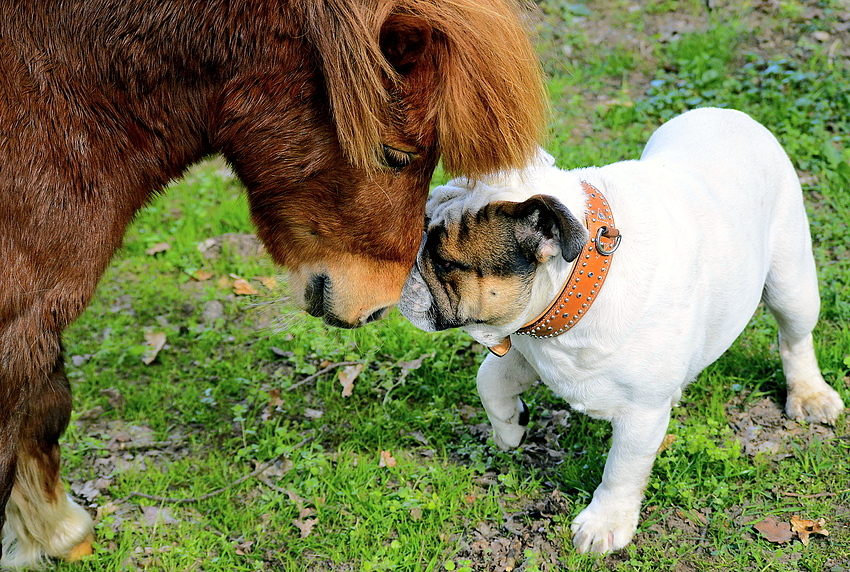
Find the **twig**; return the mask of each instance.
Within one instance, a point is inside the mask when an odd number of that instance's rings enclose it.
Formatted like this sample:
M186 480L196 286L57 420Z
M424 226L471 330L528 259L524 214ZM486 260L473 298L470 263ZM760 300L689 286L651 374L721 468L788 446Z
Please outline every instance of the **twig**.
M261 477L258 480L273 490L280 493L285 493L288 491L287 490L272 483L267 479Z
M125 497L114 503L117 505L122 504L136 497L154 501L161 503L178 504L185 504L199 502L203 501L218 495L250 479L259 475L271 467L286 454L283 454L270 461L261 465L255 470L250 473L245 475L223 487L197 497L183 498L175 498L152 495L134 491L130 493ZM297 449L313 439L313 436L306 438L292 448Z
M160 449L168 447L184 445L182 441L167 440L165 441L150 442L140 441L116 442L116 446L108 446L103 449L116 449L122 451L129 451L143 449Z
M850 488L838 491L832 492L824 492L813 494L803 494L788 492L783 492L782 495L785 496L797 498L805 498L809 499L827 497L831 497L850 492Z
M286 391L291 391L299 387L336 368L343 366L355 365L359 362L347 361L342 362L333 363L319 371L288 387Z

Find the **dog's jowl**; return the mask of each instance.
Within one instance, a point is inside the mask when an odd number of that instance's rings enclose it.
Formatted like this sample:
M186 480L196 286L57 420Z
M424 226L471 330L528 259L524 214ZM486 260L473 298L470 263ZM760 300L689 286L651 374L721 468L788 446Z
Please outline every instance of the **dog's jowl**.
M578 551L606 552L624 547L635 533L643 491L675 405L684 387L729 347L745 327L761 301L778 321L780 354L788 388L786 411L789 417L832 424L845 408L838 393L826 384L817 366L812 337L819 310L819 294L811 241L800 185L791 162L769 131L739 111L701 108L672 119L652 136L639 160L562 172L545 152L523 171L498 173L474 183L462 177L436 189L428 203L428 231L403 293L400 309L416 326L430 331L459 326L493 350L478 371L477 388L493 427L495 442L502 448L518 447L525 432L526 412L519 395L539 378L578 411L612 422L613 440L602 479L590 503L571 524Z

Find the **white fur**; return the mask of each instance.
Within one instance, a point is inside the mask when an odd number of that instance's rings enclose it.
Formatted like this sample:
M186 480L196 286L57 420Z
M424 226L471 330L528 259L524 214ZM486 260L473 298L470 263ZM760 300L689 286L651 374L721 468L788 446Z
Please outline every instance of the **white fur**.
M57 482L52 495L46 495L41 472L33 459L23 458L19 462L14 486L5 510L6 523L2 531L2 544L3 550L1 566L16 569L38 569L51 558L65 559L82 543L90 541L93 533L93 522L89 514L68 496L61 482Z
M727 349L740 334L762 299L777 319L780 330L780 352L789 388L787 411L791 417L833 423L844 408L838 393L824 382L817 365L811 335L820 307L810 235L799 182L789 159L769 131L741 112L702 108L682 115L662 126L649 140L640 160L566 172L557 169L545 153L523 173L499 174L476 184L459 178L436 190L427 206L432 222L453 223L466 211L475 211L494 200L522 201L540 192L556 197L582 222L585 203L580 183L584 179L602 191L609 203L623 240L611 263L609 275L592 308L575 327L559 337L543 340L513 334L513 349L503 358L488 355L478 373L478 389L500 447L517 447L525 430L518 424L519 394L538 378L578 410L613 423L613 442L601 483L588 507L573 522L574 543L579 551L606 552L624 547L631 539L637 526L641 498L657 451L667 429L671 410L686 385ZM491 346L540 314L557 295L570 267L557 255L539 267L533 283L532 301L514 322L500 328L478 323L464 328L479 342ZM399 307L428 308L430 295L414 268ZM430 329L425 313L408 315L417 326Z

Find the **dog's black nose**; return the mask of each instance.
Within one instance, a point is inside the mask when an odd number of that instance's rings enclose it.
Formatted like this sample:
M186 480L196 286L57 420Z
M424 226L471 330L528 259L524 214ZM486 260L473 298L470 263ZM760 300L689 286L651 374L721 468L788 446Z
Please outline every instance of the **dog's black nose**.
M325 299L328 277L322 273L311 277L305 288L305 297L306 309L309 314L315 317L323 317L325 314Z

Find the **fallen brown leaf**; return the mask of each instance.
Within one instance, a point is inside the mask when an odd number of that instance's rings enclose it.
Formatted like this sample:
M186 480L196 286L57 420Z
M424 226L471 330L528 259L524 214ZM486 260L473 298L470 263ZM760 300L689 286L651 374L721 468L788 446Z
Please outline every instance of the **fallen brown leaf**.
M301 519L294 519L293 524L299 529L301 538L307 538L310 534L318 522L318 518L314 518L310 519L306 519L302 521Z
M169 250L172 246L166 242L161 242L153 245L146 250L145 254L150 256Z
M392 456L390 451L381 451L380 454L379 468L387 467L391 468L396 466L397 463L394 457Z
M777 522L771 517L767 517L758 523L754 524L754 528L764 536L769 542L776 543L784 543L790 541L793 537L789 522Z
M338 379L343 388L341 396L348 397L352 395L354 383L355 380L359 375L363 369L363 364L357 363L359 364L350 365L338 371Z
M324 411L310 408L305 408L304 414L306 418L311 419L318 419L323 416L323 412Z
M150 332L145 334L146 344L148 346L141 358L142 362L146 365L150 365L155 359L164 346L167 340L166 335L161 332Z
M237 295L258 295L259 291L249 282L246 279L238 278L233 281L233 292Z
M203 270L197 270L190 275L194 280L199 281L206 281L212 278L215 275L211 272Z
M318 522L318 518L305 518L315 514L315 509L304 506L306 501L291 489L285 491L291 502L295 503L299 512L299 517L291 522L299 529L302 538L306 538Z
M657 453L659 454L664 451L668 449L676 439L676 435L672 434L666 434L661 444L658 449Z
M279 388L272 388L269 392L269 405L272 407L277 407L282 405L285 403L283 399L281 399L280 394L281 393Z
M275 290L278 288L278 284L277 280L273 277L264 277L260 279L260 283L261 282L263 286L270 290Z
M235 553L238 555L243 556L247 554L251 553L253 545L254 545L254 541L245 541L235 546Z
M108 398L108 402L110 406L116 409L120 409L125 404L125 399L121 393L116 389L112 388L101 389L100 393Z
M180 521L172 515L171 507L144 506L142 509L142 519L143 523L152 526L164 524L166 525L175 524Z
M808 546L810 539L810 535L815 534L826 536L830 533L822 527L826 524L826 520L822 518L817 521L802 519L797 516L791 516L791 530L796 533L804 545Z

